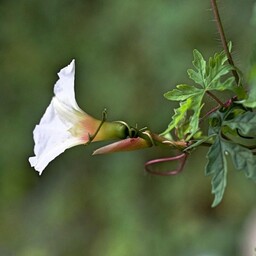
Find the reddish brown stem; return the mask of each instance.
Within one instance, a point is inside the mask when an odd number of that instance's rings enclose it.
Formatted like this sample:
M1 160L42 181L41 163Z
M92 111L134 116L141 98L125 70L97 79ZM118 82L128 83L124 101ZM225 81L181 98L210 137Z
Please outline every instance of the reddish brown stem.
M220 98L217 97L209 91L206 91L207 94L212 98L220 105L223 107L225 107L225 104L218 99Z
M203 120L214 112L218 110L220 107L219 105L215 107L209 111L202 117L201 117L199 122L201 123Z
M151 160L145 163L145 170L149 173L156 175L163 176L171 176L179 174L183 169L187 159L188 154L187 153L183 153L181 154L176 156L164 158L157 159ZM180 164L176 169L164 172L158 172L150 169L149 166L165 162L172 162L174 161L178 161Z

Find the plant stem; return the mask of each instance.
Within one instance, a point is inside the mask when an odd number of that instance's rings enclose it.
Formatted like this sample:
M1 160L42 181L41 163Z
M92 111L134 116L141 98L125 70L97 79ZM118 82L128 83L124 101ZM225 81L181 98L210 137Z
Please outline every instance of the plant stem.
M235 67L234 62L233 60L230 52L227 45L227 42L225 34L222 23L220 18L219 11L217 5L216 0L211 0L211 4L218 30L222 44L223 47L225 51L228 58L228 63L234 67ZM237 84L238 86L239 84L239 76L236 70L235 69L231 71L234 77Z
M215 107L209 111L202 117L200 118L199 122L202 122L203 120L214 112L218 110L220 107L220 105L219 105Z
M217 97L209 91L206 91L207 94L212 98L220 105L223 107L225 107L225 104L218 99L220 98Z
M183 150L187 147L187 143L184 141L177 141L169 140L162 136L151 132L148 130L143 132L139 131L138 132L138 137L140 137L150 142L152 145L157 146L167 146L172 148L177 149L182 151Z

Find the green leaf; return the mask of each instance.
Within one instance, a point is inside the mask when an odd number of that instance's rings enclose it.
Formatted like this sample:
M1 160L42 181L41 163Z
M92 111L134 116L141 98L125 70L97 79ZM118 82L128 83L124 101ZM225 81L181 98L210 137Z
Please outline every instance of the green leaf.
M230 65L226 63L227 64L224 64L227 60L226 54L223 52L219 53L216 53L213 58L209 58L209 62L206 74L205 73L205 78L207 81L207 85L209 88L212 87L216 87L215 82L220 82L218 81L221 77L221 76L225 75L233 69L234 68Z
M176 86L177 89L174 89L164 94L164 97L168 99L168 100L177 101L183 101L193 96L194 96L198 95L202 93L202 90L197 88L196 87L185 84L181 84Z
M164 135L166 134L174 128L178 127L179 124L184 123L186 117L186 113L188 109L190 109L192 102L191 98L188 98L187 100L180 103L180 107L176 109L174 109L175 114L174 114L172 118L172 122L169 125L167 129L162 135ZM183 132L181 136L184 135Z
M220 203L223 197L224 193L227 183L227 164L223 147L221 143L220 138L218 135L213 145L210 148L207 155L208 161L207 166L206 164L205 174L208 175L213 175L211 183L212 185L212 192L215 196L214 200L212 204L212 207L214 207Z
M234 83L235 81L234 77L231 77L227 79L223 82L221 82L215 83L215 85L214 89L213 88L209 88L209 90L215 90L221 91L228 90L233 91L237 90L235 88L237 87L234 87Z
M252 112L244 112L247 110L240 104L234 103L227 108L218 110L211 115L209 119L209 125L208 136L215 136L215 140L213 144L209 149L207 156L208 160L205 171L205 175L213 175L211 183L212 183L212 192L215 196L212 206L213 207L219 204L223 197L227 183L227 175L228 169L226 157L230 157L232 161L234 168L239 171L243 171L247 177L256 181L256 157L250 149L246 147L249 141L255 144L254 139L245 139L237 133L238 129L246 135L256 134L254 130L256 119L256 113Z
M250 72L249 77L249 82L250 86L249 90L248 97L243 103L243 105L247 107L254 108L256 107L256 64L254 64Z
M232 129L238 129L240 133L244 136L256 136L256 113L254 112L250 112L248 111L233 118L233 119L226 121L223 122L223 125L227 125L228 126Z
M210 148L207 155L208 161L205 171L205 175L213 175L211 183L212 183L212 192L215 196L212 206L213 207L217 206L221 201L223 197L227 183L227 173L228 171L226 157L230 156L233 164L236 170L245 172L246 177L251 179L256 180L256 158L253 154L252 151L238 144L227 141L222 138L221 135L217 135L214 144Z
M175 114L173 115L172 120L167 129L161 134L164 135L168 133L176 127L178 136L184 136L188 141L199 129L199 120L201 111L203 107L203 97L207 91L221 91L228 90L235 91L234 80L233 76L225 79L223 82L221 78L233 69L232 66L227 63L227 58L225 52L217 53L207 62L204 59L202 55L198 50L194 50L193 53L194 58L193 62L194 70L189 68L188 73L189 77L197 84L201 87L197 87L185 84L180 84L174 89L164 94L167 99L173 101L180 101L180 107L174 110Z
M189 77L196 83L200 85L204 88L208 90L233 90L233 86L230 85L234 82L234 78L228 78L228 81L220 81L220 78L230 72L234 68L230 64L226 63L227 61L227 57L224 51L215 54L214 57L210 57L208 62L205 61L202 55L198 50L194 50L193 53L194 57L193 64L196 70L189 69L188 72ZM225 87L227 84L227 88Z
M196 71L189 69L187 72L190 78L196 82L194 83L200 84L203 88L204 86L204 77L206 70L206 62L203 57L201 53L197 50L195 49L193 52L194 59L192 62L196 70Z
M188 127L185 131L186 134L189 134L189 136L185 139L188 140L197 132L198 132L199 128L199 120L202 107L203 109L204 104L202 104L202 102L203 94L198 97L193 97L192 100L192 105L191 109L193 112L189 119L189 123Z
M234 166L238 171L242 171L245 172L246 177L251 179L256 180L256 158L253 154L252 151L238 144L225 142L225 150L226 148L225 154L230 155Z
M202 102L203 94L202 90L200 90L196 89L199 91L185 100L187 101L183 101L180 103L180 107L174 110L175 113L172 118L173 119L171 123L169 125L167 129L163 134L163 135L170 131L174 128L180 128L180 129L177 134L178 134L180 139L185 138L185 136L188 141L198 130L198 127L200 112L203 106ZM174 90L166 94L169 99L174 96L178 90ZM193 113L186 122L186 118L188 110L191 110ZM186 127L183 126L185 125Z
M248 97L243 103L243 104L245 107L254 108L256 107L256 82L253 86L252 84L251 87L249 89Z

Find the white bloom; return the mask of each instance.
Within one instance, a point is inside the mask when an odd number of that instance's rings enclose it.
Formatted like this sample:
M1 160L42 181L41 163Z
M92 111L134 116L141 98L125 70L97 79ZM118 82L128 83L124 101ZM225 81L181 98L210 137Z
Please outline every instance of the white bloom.
M74 86L75 66L75 62L73 59L72 62L58 73L59 78L54 87L54 91L55 97L52 98L51 102L39 123L35 128L33 132L34 140L35 141L34 152L35 156L29 158L30 165L41 174L45 167L55 158L67 149L76 145L88 143L90 133L92 136L99 126L101 121L94 119L79 108L75 98Z

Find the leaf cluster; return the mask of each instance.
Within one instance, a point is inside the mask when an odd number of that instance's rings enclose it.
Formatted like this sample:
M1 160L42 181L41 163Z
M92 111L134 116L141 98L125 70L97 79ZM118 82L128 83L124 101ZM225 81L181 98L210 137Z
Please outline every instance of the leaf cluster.
M234 168L245 173L246 177L256 181L256 158L254 154L254 149L256 149L256 114L252 108L256 107L256 87L252 87L249 95L244 89L242 85L235 85L235 79L230 72L236 68L228 63L228 59L224 51L216 54L207 61L197 49L192 52L194 57L193 62L194 69L188 69L187 73L190 79L194 81L194 85L182 84L177 85L176 88L168 92L163 95L169 100L179 102L179 107L174 110L174 114L168 128L161 134L169 138L174 130L178 139L187 141L188 146L184 151L189 152L203 144L209 146L209 150L207 154L208 161L205 170L205 175L212 175L212 192L215 197L212 206L218 205L222 200L227 183L227 175L229 166L228 159L230 159ZM209 118L208 133L204 136L200 128L201 111L205 104L205 94L215 99L218 105L205 116ZM234 97L224 104L213 94L216 91L222 92L227 90L233 92ZM231 44L229 44L229 50L231 50ZM256 77L256 70L254 78Z
M199 130L199 120L201 111L204 105L203 99L205 94L210 93L213 91L223 91L225 90L236 91L236 87L234 84L234 77L232 76L227 78L223 77L228 74L233 68L227 61L227 57L224 51L220 53L217 53L206 62L199 50L193 50L194 61L192 62L195 69L188 69L187 73L190 79L194 81L196 85L181 84L177 85L176 88L168 92L164 95L168 100L180 102L180 106L174 110L175 114L173 115L172 120L167 129L163 134L164 135L175 129L177 134L180 139L185 138L188 140L194 136ZM193 113L190 115L187 113Z
M256 180L256 157L251 149L252 148L256 147L256 133L255 129L256 121L256 113L247 110L241 105L233 104L228 108L219 110L211 115L209 124L209 135L213 135L215 139L207 154L208 162L206 166L205 173L207 175L212 175L212 193L216 196L212 205L213 207L219 204L222 200L227 183L227 175L228 169L227 158L231 159L234 168L239 171L243 171L245 173L246 177L251 179Z

